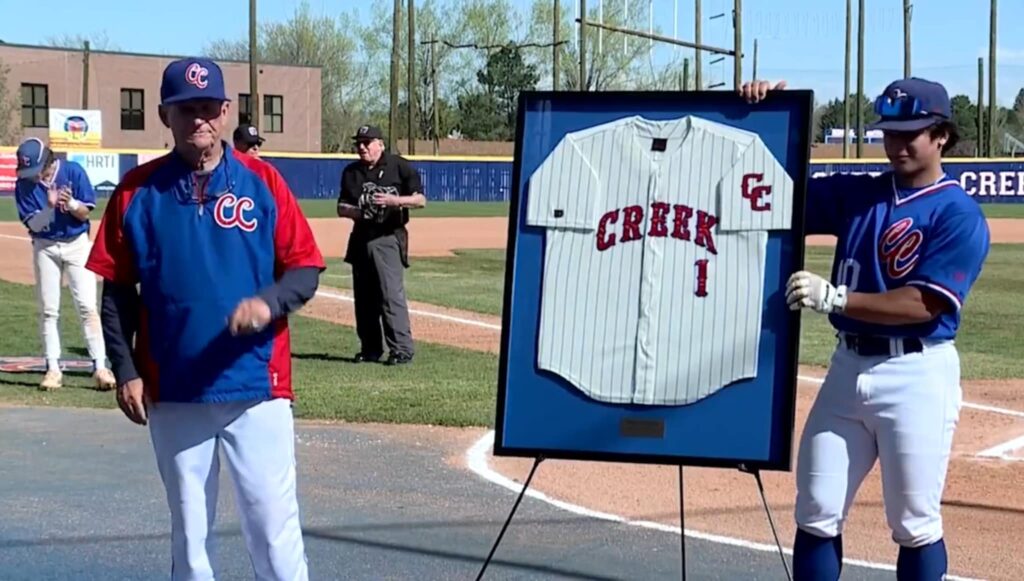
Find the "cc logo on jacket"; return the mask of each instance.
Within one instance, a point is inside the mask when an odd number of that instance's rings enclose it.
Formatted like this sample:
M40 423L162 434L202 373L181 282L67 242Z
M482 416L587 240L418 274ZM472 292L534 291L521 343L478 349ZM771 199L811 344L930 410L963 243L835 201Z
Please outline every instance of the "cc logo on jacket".
M254 201L249 197L237 197L231 193L226 193L219 198L216 204L214 212L214 218L217 224L224 228L237 227L246 232L251 232L255 230L259 221L254 217L247 217L246 212L255 209Z

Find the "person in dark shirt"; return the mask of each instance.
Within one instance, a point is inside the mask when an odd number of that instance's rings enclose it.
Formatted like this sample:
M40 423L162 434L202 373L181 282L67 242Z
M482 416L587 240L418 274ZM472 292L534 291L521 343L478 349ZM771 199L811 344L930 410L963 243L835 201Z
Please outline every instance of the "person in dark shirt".
M360 159L345 167L342 173L337 210L339 217L352 219L354 223L345 258L352 268L356 328L361 347L354 361L378 361L382 357L385 343L389 352L386 363L390 365L409 363L413 359L414 349L404 285L404 268L408 267L408 234L409 208L424 208L426 201L420 177L409 161L396 154L386 153L380 129L372 126L361 126L354 137L355 147Z

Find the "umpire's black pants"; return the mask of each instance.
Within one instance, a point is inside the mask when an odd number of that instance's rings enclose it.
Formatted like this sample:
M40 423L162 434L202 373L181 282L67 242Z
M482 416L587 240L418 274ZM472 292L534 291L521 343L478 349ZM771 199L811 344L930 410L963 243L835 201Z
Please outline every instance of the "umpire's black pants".
M412 357L414 353L406 295L404 289L404 266L400 244L396 235L385 235L366 242L364 246L351 259L357 334L361 344L361 353L368 356L383 356L384 341L391 355Z

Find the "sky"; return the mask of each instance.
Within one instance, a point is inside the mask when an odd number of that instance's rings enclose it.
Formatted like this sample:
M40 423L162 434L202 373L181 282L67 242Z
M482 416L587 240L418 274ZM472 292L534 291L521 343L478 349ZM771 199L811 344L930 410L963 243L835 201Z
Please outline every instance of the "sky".
M162 15L153 23L154 5L136 0L103 0L84 10L82 0L32 0L33 13L51 15L46 18L5 18L0 21L0 41L22 44L41 44L47 37L65 34L105 35L123 51L184 55L197 53L209 41L220 38L245 38L248 30L248 0L177 0L178 16ZM786 79L791 88L813 89L820 102L842 95L845 40L845 0L744 0L744 78L749 79L752 71L753 39L758 39L758 76L769 80ZM912 74L943 82L952 95L963 93L976 98L978 82L978 57L985 57L987 71L989 32L989 0L913 0L912 25ZM902 0L865 0L865 93L874 95L903 73ZM1024 35L1015 34L1024 18L1024 2L1000 1L997 36L997 100L1008 107L1024 83ZM693 41L694 0L603 0L607 6L614 2L652 2L653 18L667 35ZM703 43L724 48L732 48L731 0L703 0ZM372 0L308 0L312 11L330 15L357 9L363 22L370 20ZM259 20L287 20L301 0L261 0L257 10ZM713 55L704 55L704 76L713 82L724 81L731 87L732 57L712 65ZM856 56L857 1L854 8L851 92L856 91ZM672 56L673 47L661 45L652 56L658 63ZM526 10L531 0L510 0L513 5ZM576 0L562 0L563 6L576 6ZM601 0L587 0L589 6L597 6Z

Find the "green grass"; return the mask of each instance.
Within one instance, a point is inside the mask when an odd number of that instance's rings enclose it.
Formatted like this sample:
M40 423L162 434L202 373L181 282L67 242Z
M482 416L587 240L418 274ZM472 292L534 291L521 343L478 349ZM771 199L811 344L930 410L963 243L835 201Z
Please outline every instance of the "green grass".
M413 300L486 314L501 316L504 282L505 250L457 250L454 257L422 258L414 256L411 260L411 267L405 271L405 284L407 295ZM340 260L334 260L325 274L323 284L340 288L351 289L351 267Z
M1017 296L1024 282L1024 245L994 245L984 272L965 305L958 345L962 358L962 371L966 378L1024 378L1024 345L1015 334L1024 328L1024 309L1020 308ZM406 272L408 297L415 300L497 316L501 314L505 255L503 250L460 251L452 258L416 258ZM813 313L803 313L801 329L801 362L810 365L826 366L835 343L834 332L826 317ZM806 265L812 271L827 276L831 271L832 248L808 247ZM346 264L332 270L337 278L324 279L326 285L347 287L351 279L341 278L350 271Z
M505 202L429 202L425 208L412 211L414 217L503 217L508 215L509 204ZM321 200L300 200L300 204L307 218L336 218L336 200ZM18 221L17 211L12 197L0 198L0 222L7 221ZM106 206L107 198L100 198L92 216L99 217Z
M984 213L989 218L997 218L1020 219L1024 218L1024 204L1016 203L987 203L981 205Z
M418 343L416 360L410 365L393 368L375 364L353 364L347 361L359 348L353 329L300 316L292 317L293 369L297 394L296 412L299 417L364 422L387 422L463 426L492 426L497 372L497 358L491 355L424 343ZM116 408L112 392L96 392L88 375L74 375L65 373L65 388L56 392L40 392L35 388L42 375L33 373L0 373L0 402L16 404ZM41 350L37 332L36 307L32 287L0 282L0 323L5 332L0 335L0 356L38 356ZM69 294L64 292L61 330L67 356L87 356Z

